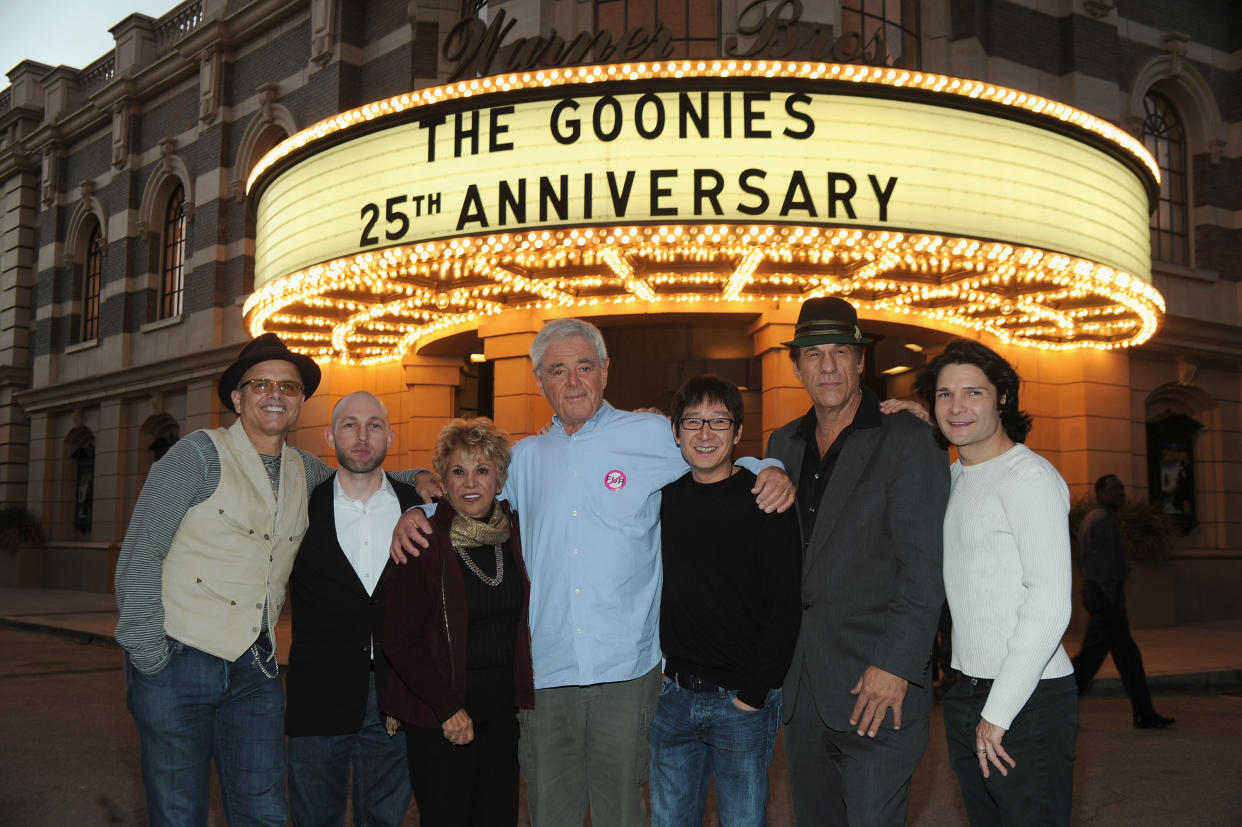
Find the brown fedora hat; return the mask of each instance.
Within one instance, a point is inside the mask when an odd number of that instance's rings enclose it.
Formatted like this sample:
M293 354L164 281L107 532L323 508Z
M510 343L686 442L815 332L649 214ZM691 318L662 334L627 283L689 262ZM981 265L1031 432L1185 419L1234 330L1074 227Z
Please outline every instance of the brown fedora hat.
M821 297L806 300L801 307L793 340L782 343L789 347L805 347L823 344L865 344L874 341L863 334L858 326L856 310L849 302L838 297Z
M289 362L298 370L302 381L304 398L310 398L321 382L321 369L309 356L291 351L275 333L267 332L252 340L242 349L236 361L225 370L219 381L218 394L225 409L237 413L231 398L232 391L237 390L243 376L250 367L264 361L277 360Z

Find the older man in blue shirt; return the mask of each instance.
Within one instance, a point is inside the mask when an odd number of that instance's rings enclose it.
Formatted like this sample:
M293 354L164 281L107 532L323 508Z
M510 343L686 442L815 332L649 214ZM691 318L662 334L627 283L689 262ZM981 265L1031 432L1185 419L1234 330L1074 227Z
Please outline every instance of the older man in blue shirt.
M647 734L660 686L658 616L661 579L659 519L660 489L689 469L663 416L619 411L603 400L609 362L602 336L593 325L575 318L548 322L532 343L531 358L537 383L556 414L550 429L516 444L503 495L521 516L522 543L531 579L531 625L536 691L535 709L521 712L520 756L534 827L581 826L589 806L596 827L643 825L647 814L641 791L647 780ZM784 511L793 501L793 487L779 465L744 459L739 463L758 473L757 508ZM415 551L414 515L399 523L393 551Z

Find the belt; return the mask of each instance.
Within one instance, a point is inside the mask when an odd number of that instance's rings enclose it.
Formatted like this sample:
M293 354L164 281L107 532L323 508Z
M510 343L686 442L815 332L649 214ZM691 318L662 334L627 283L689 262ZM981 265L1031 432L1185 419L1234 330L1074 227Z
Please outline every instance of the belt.
M976 678L962 673L960 676L960 680L964 681L973 686L983 689L990 689L995 679Z
M717 692L725 688L703 680L693 675L686 673L674 673L669 676L677 686L688 691L697 692Z

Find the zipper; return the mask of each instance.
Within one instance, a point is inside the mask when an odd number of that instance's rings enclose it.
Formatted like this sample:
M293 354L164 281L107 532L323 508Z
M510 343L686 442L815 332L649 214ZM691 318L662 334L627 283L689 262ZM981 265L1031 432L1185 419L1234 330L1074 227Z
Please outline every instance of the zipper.
M441 596L442 616L444 621L444 625L450 663L450 686L455 682L456 674L454 665L453 648L447 612L447 604L445 586L445 556L441 554Z

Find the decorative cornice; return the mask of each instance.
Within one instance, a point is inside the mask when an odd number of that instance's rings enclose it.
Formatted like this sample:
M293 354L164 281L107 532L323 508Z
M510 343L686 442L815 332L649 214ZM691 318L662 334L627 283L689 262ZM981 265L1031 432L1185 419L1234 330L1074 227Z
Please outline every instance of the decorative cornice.
M88 95L79 109L62 117L57 124L68 144L97 129L103 121L113 117L116 104L145 100L199 73L199 54L211 44L225 49L231 44L242 43L260 35L288 17L307 14L306 4L277 0L252 0L229 14L227 19L206 21L179 41L167 52L128 74L119 73ZM25 117L42 122L43 110L15 107L0 116L0 131L10 119ZM42 140L27 140L26 151L36 153L42 150Z
M182 387L193 381L218 377L235 358L241 343L233 343L228 345L191 353L164 361L112 371L102 375L72 380L31 389L16 395L16 400L29 415L56 410L70 410L106 399L140 396L158 391Z
M1083 8L1087 15L1097 19L1104 18L1115 10L1115 6L1113 0L1084 0L1083 4Z

